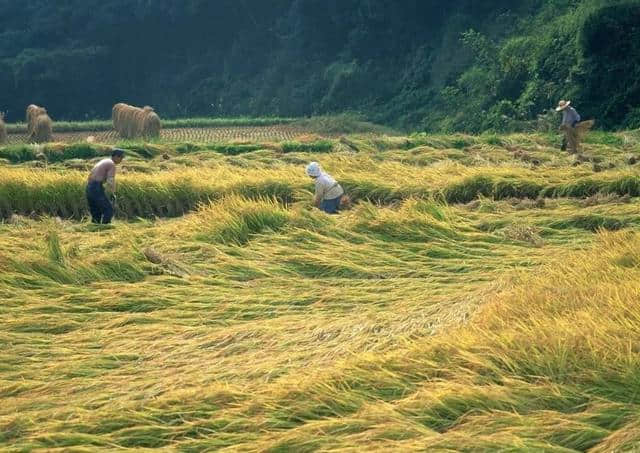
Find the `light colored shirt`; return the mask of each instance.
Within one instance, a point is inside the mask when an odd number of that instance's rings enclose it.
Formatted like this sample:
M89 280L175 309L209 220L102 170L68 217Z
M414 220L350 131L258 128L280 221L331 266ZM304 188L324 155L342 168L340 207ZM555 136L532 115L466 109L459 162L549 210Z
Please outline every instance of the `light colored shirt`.
M316 178L315 183L315 197L320 200L331 200L336 198L344 194L343 188L335 180L335 179L326 173L322 172L320 176Z
M105 158L100 161L95 165L91 171L89 178L90 182L94 181L104 183L106 180L110 186L115 190L115 180L116 166L111 158Z
M566 125L574 127L576 123L580 122L581 118L577 111L573 107L569 106L563 110L562 125Z

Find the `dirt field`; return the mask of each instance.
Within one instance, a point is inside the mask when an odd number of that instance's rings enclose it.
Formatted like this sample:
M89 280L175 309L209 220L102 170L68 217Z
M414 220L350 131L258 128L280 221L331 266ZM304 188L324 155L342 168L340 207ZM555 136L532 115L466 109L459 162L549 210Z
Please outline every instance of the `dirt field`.
M292 140L306 132L299 128L289 125L274 125L269 126L224 127L204 128L187 128L165 129L161 130L161 138L166 141L185 142L215 142L235 140L264 141L277 141ZM54 141L69 143L85 141L90 136L94 136L97 143L116 143L123 140L113 131L103 131L93 132L89 131L56 133L54 127ZM18 144L26 142L26 134L8 134L9 144Z

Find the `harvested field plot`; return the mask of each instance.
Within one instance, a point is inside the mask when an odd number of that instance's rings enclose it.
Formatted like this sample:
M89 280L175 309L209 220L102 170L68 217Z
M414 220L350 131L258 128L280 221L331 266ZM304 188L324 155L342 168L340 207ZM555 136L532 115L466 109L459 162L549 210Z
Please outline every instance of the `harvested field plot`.
M235 140L262 141L274 141L291 140L298 136L303 135L304 131L294 126L288 125L278 125L274 126L252 126L230 127L190 128L161 129L161 140L173 142L215 142ZM93 136L96 142L103 143L116 143L123 140L113 131L98 131L68 132L56 133L54 127L53 140L57 142L72 143L85 141L88 137ZM27 143L27 134L10 133L8 137L8 144L18 144Z

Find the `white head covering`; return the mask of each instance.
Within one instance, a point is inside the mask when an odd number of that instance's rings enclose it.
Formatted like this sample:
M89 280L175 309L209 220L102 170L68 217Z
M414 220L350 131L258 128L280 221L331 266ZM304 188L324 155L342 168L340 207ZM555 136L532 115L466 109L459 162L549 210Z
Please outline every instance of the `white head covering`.
M317 177L321 175L321 168L319 163L315 162L312 162L306 166L306 174L312 177Z

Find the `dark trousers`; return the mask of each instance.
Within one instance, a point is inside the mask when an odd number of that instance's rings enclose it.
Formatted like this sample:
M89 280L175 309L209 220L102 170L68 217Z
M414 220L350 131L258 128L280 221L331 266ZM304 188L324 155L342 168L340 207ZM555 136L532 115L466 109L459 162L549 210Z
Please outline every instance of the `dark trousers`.
M323 200L321 203L321 210L322 210L327 213L331 214L335 214L339 211L341 198L342 198L342 194L338 197L333 199L327 200Z
M113 207L106 195L102 184L98 182L90 182L87 186L86 191L86 195L93 223L109 224L113 216Z
M571 127L570 129L568 126L564 128L565 132L562 143L561 148L562 152L566 150L568 145L572 144L572 149L570 150L574 153L578 152L577 151L577 144L574 144L573 141L568 140L568 136L571 135L575 134L575 127L578 123L579 122L574 122Z

